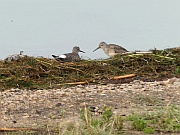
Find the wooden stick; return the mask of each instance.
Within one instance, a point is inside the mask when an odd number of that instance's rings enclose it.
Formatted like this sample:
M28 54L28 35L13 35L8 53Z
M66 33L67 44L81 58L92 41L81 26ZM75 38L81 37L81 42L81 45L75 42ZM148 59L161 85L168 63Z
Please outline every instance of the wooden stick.
M126 78L130 78L136 76L136 74L128 74L130 75L118 76L110 77L111 80L114 80Z
M83 84L87 84L87 80L86 82L78 82L66 83L64 84L73 85L78 85Z
M135 54L151 54L153 53L149 51L147 52L135 52Z
M20 131L24 130L22 131L26 130L24 131L32 130L36 131L38 129L26 128L0 128L0 131L17 131L22 130Z
M139 51L133 51L135 52L130 52L122 53L122 55L133 54L152 54L152 52L150 51L141 51L137 52Z

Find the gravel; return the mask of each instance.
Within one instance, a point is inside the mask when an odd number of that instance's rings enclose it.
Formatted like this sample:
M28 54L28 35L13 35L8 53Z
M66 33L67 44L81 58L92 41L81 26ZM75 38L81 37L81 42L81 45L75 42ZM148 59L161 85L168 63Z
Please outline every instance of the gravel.
M35 127L33 128L42 127L48 125L58 125L62 120L73 119L77 118L79 115L79 111L86 104L87 107L94 108L102 108L104 105L113 107L113 112L126 116L133 112L146 111L151 111L154 107L159 106L165 106L170 103L176 105L180 105L180 78L173 78L163 81L145 82L138 80L134 80L133 82L121 84L93 85L78 85L74 87L57 89L35 90L31 90L11 89L0 92L0 109L1 107L0 116L0 127Z

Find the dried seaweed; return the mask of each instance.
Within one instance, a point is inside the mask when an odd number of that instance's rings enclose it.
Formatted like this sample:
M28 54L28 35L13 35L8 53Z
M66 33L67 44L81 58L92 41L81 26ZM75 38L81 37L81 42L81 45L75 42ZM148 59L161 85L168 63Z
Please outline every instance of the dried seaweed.
M149 80L161 78L160 79L177 76L175 77L180 77L180 47L176 48L172 48L163 50L158 50L154 49L152 54L130 54L122 56L118 55L113 58L109 59L97 60L83 60L79 62L69 63L60 62L53 59L42 58L26 57L19 59L16 61L9 61L11 62L4 61L0 61L0 86L1 90L9 88L18 88L35 89L52 88L56 88L61 87L67 84L71 84L73 82L87 82L88 84L93 83L105 83L109 82L110 78L114 76L119 76L129 74L136 74L136 77L133 79L140 79Z

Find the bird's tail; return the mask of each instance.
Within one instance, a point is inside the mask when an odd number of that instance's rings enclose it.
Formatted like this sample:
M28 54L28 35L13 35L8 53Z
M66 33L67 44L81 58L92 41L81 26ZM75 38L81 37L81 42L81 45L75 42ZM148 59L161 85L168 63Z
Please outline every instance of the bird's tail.
M60 56L53 55L51 56L56 59Z

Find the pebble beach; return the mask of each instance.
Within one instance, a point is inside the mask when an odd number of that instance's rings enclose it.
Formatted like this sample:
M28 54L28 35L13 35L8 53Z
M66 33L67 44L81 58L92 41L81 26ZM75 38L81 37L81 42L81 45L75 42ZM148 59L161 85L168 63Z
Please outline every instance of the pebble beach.
M100 108L105 105L106 106L110 106L113 108L113 112L126 116L132 112L145 111L151 111L153 106L166 106L167 104L171 104L180 105L180 78L173 78L162 81L146 82L138 80L135 80L129 83L100 85L101 84L93 85L78 85L73 87L57 89L33 90L10 89L0 92L0 101L1 105L0 120L0 127L40 127L46 125L57 125L63 120L70 119L75 120L78 116L80 109L84 107L84 103L88 107L96 107Z

